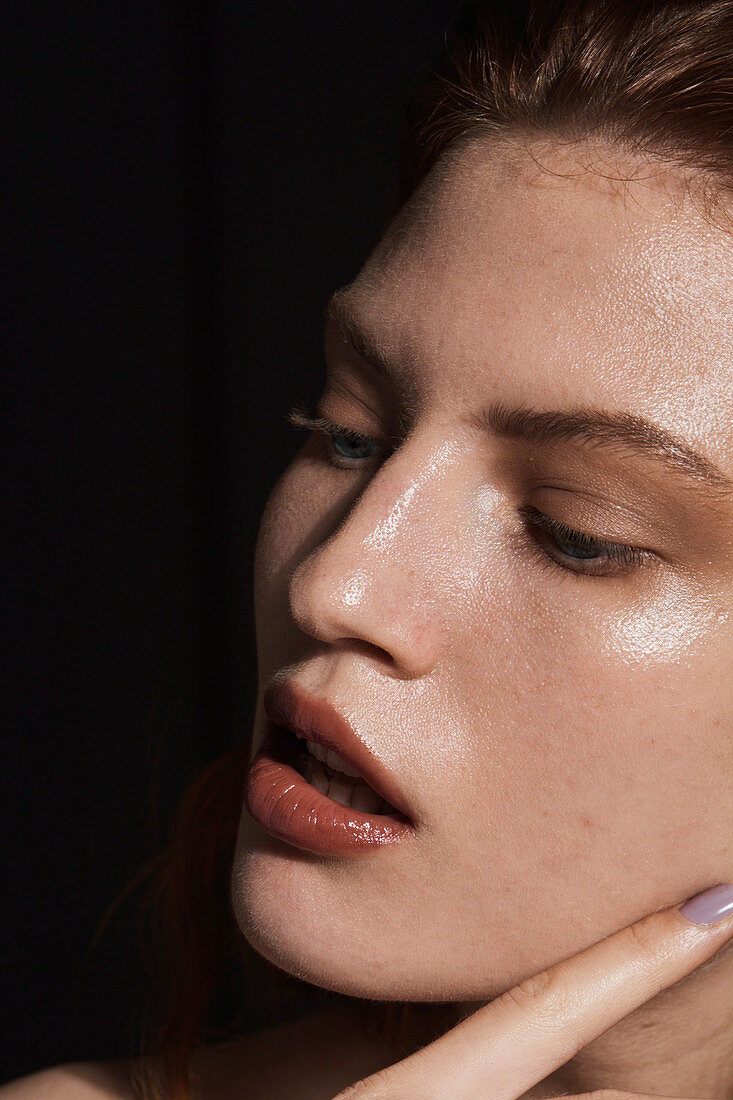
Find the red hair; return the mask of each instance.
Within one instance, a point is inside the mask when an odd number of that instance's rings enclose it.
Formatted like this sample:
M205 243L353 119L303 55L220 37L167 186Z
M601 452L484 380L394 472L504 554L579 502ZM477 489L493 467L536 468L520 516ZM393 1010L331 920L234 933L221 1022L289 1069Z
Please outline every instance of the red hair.
M412 100L403 140L398 205L403 204L444 151L474 134L490 139L509 133L574 142L591 136L633 154L670 163L729 191L733 182L733 8L730 0L547 0L535 3L526 25L516 29L493 18L486 4L470 4L448 40L444 65Z
M213 1023L223 1000L236 1001L238 987L246 973L246 958L240 947L228 901L228 883L235 846L245 772L249 755L248 746L242 744L212 763L187 791L179 805L168 849L144 871L149 884L140 916L142 942L152 978L157 982L154 993L163 1010L151 1051L157 1058L145 1060L142 1081L145 1098L172 1097L188 1100L191 1096L189 1078L190 1055L196 1043L221 1037Z
M516 132L572 141L592 135L644 156L670 161L709 182L729 187L733 181L733 0L548 0L537 5L527 26L500 25L485 5L471 5L449 39L446 62L412 101L405 133L397 207L401 207L445 150L471 135L484 134L488 140ZM156 1044L157 1059L148 1061L143 1088L148 1096L190 1099L189 1062L194 1045L236 1030L251 968L229 904L229 881L249 747L240 745L212 764L184 797L167 850L144 872L150 887L147 908L164 1010ZM384 1019L393 1031L401 1009L388 1005Z

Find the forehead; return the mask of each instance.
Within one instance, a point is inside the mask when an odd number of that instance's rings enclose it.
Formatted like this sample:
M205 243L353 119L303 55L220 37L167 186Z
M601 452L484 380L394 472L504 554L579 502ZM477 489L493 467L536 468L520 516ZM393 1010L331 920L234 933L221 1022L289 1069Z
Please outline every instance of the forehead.
M399 358L420 362L425 384L437 397L469 402L472 395L546 407L581 404L637 413L684 437L729 471L733 470L733 314L733 236L706 219L678 177L595 152L591 171L577 151L503 149L476 143L438 164L372 256L349 292L370 330ZM621 183L617 177L634 173L638 177Z

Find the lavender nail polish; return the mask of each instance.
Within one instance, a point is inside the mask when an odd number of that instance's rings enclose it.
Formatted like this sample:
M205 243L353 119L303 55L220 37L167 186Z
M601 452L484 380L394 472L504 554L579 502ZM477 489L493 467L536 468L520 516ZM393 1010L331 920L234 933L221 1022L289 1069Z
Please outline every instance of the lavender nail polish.
M733 884L725 883L708 889L689 899L679 908L680 913L693 923L704 925L716 923L733 913Z

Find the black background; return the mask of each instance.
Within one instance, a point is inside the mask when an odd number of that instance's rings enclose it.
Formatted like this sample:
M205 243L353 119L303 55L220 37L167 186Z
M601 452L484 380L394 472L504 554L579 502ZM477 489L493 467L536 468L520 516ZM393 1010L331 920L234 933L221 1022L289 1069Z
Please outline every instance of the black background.
M290 403L317 395L321 374L321 310L329 292L352 279L379 235L391 194L396 139L406 97L440 56L444 29L459 7L444 0L212 4L6 0L2 7L2 62L10 173L3 191L6 226L3 271L10 409L4 543L8 688L2 802L3 1080L56 1062L126 1054L141 993L140 969L131 928L117 922L90 954L91 940L106 906L164 836L172 807L190 776L248 731L255 670L251 620L250 571L257 520L270 486L299 443L282 419Z

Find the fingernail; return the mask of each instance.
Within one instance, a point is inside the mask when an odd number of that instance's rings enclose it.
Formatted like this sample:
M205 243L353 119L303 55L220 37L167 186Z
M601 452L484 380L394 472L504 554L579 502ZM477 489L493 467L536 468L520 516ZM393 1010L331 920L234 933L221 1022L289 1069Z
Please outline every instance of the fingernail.
M733 913L733 884L725 883L708 889L689 899L679 908L680 913L693 923L705 925L716 923Z

